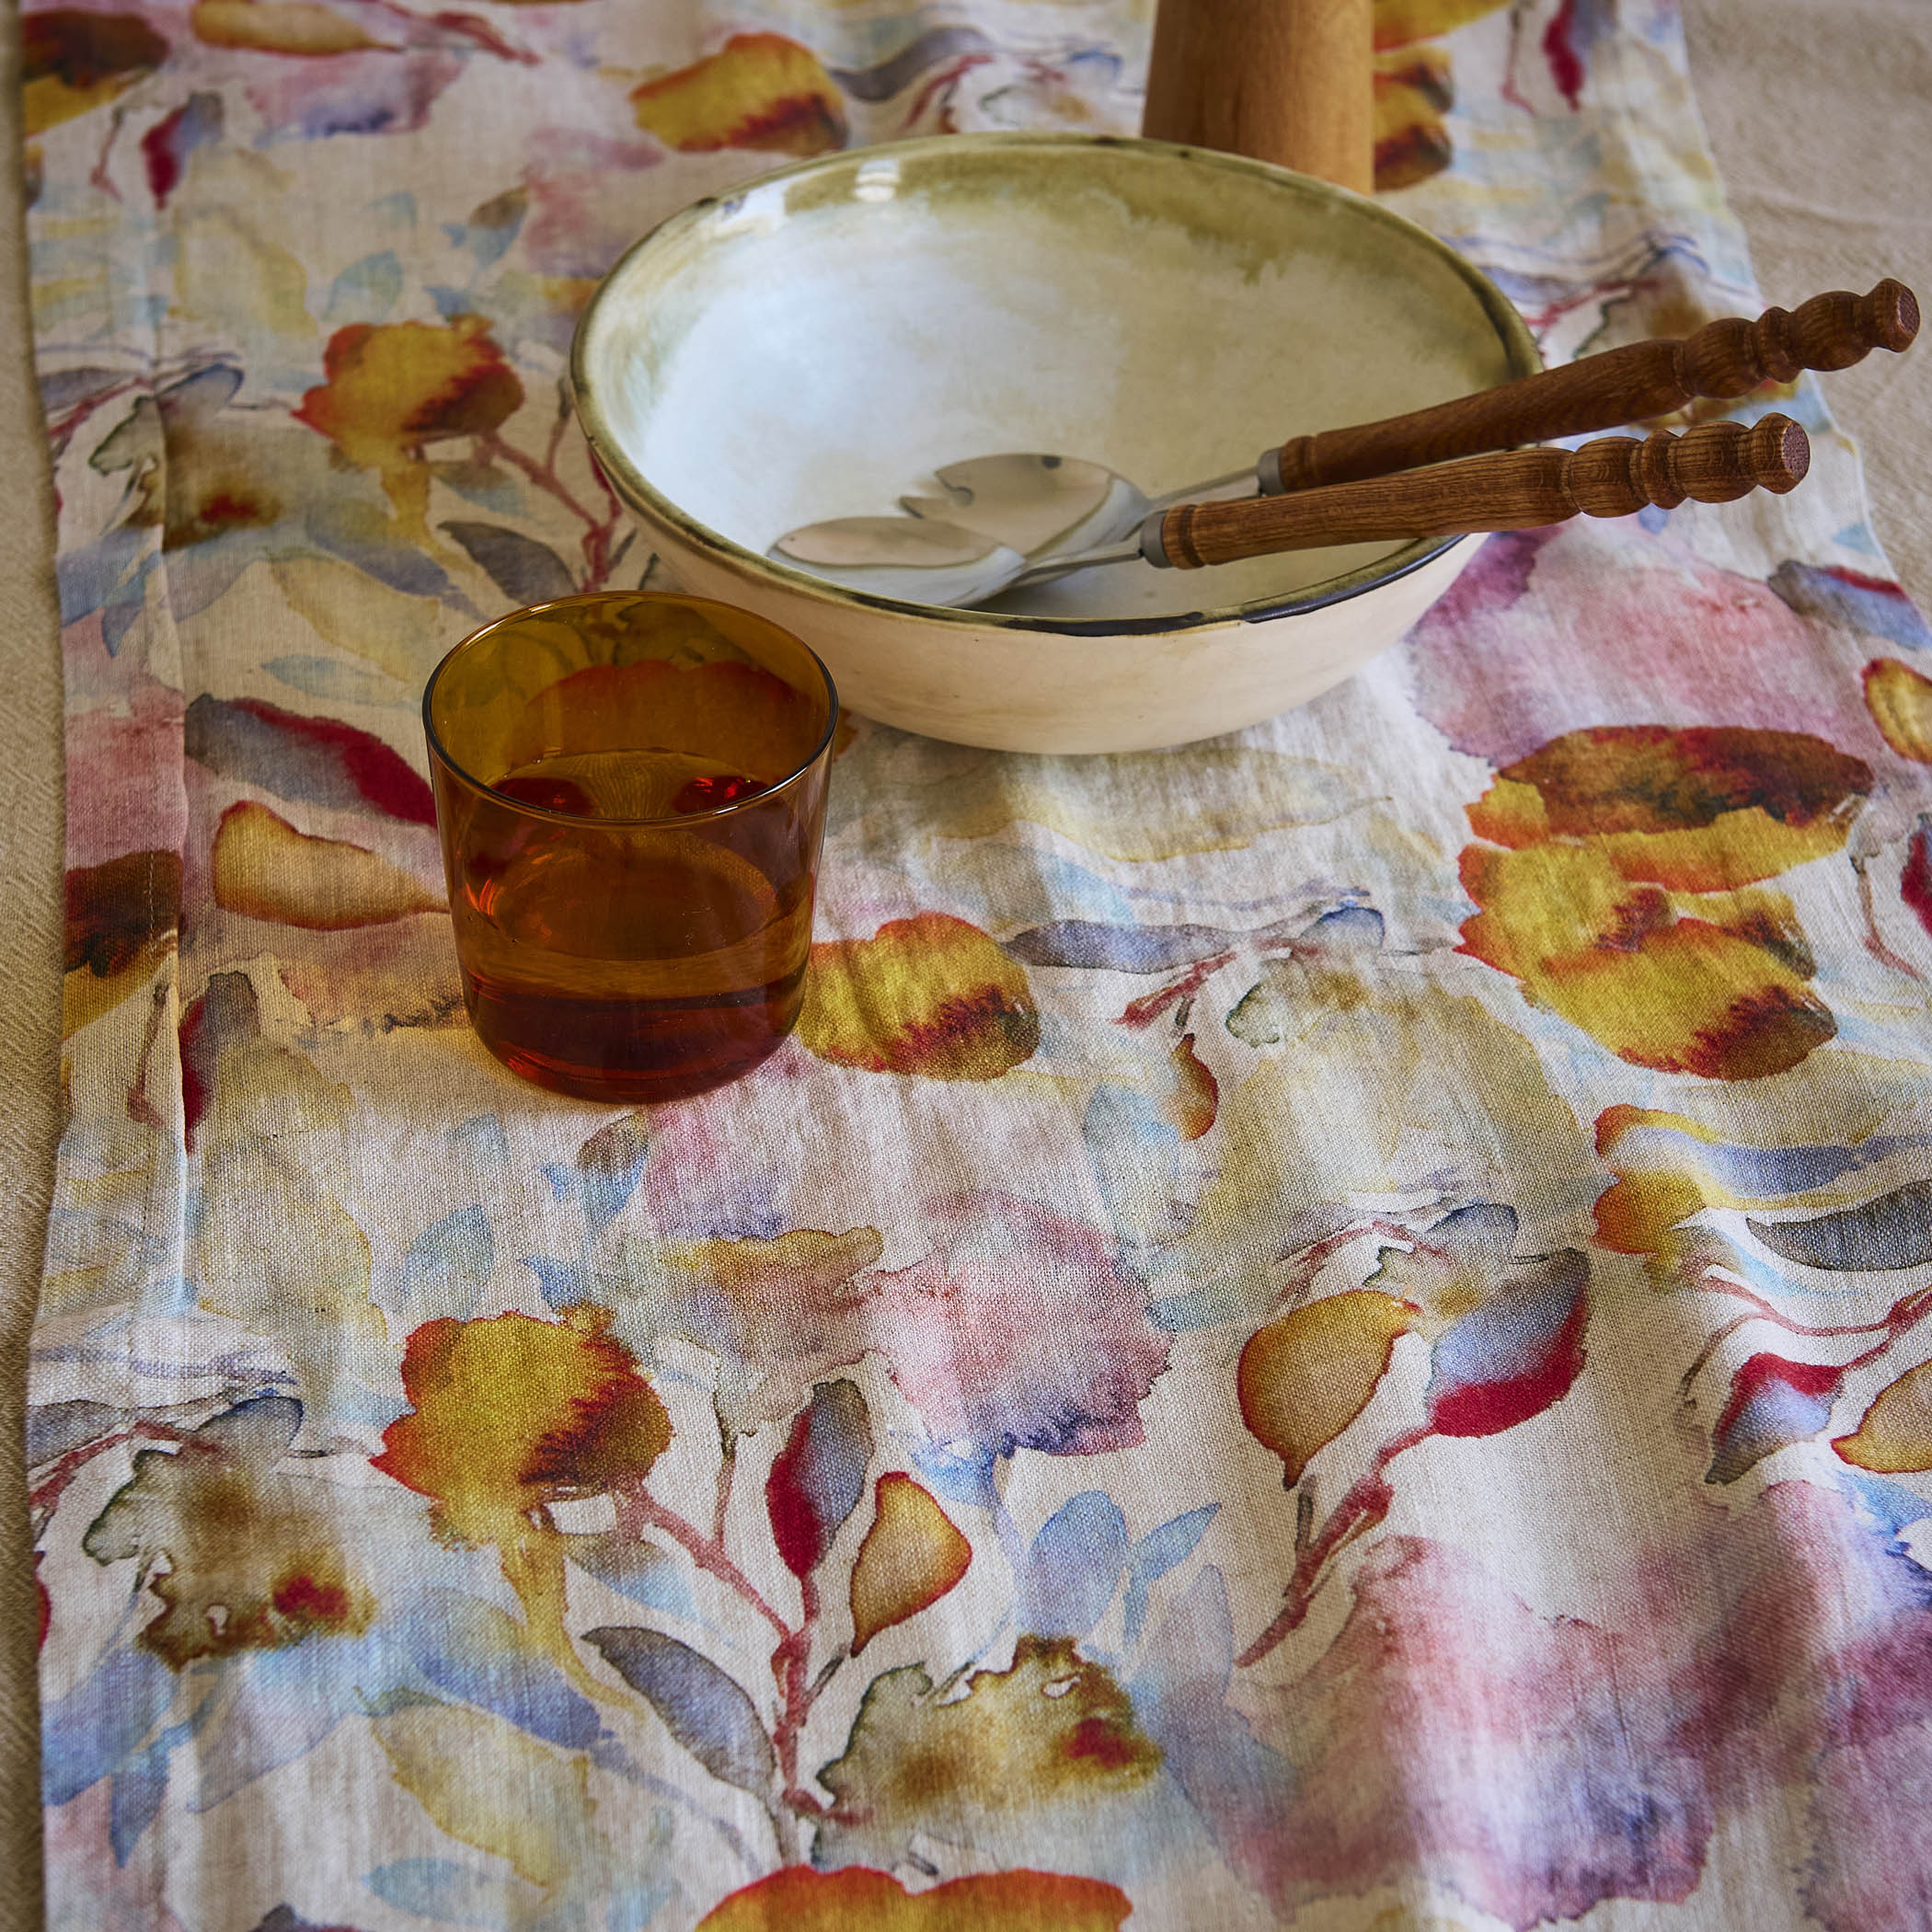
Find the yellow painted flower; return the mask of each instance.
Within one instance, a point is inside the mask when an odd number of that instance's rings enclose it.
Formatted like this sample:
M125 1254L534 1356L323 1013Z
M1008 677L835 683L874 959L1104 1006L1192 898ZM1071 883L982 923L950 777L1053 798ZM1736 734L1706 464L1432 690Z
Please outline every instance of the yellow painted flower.
M228 807L218 826L212 855L212 884L216 903L228 911L312 930L333 931L381 924L443 907L444 899L402 868L352 843L302 834L270 809L250 800Z
M126 854L96 866L72 868L66 873L63 1038L69 1037L147 983L160 962L175 950L180 903L181 863L178 852L151 850Z
M972 1875L913 1893L890 1874L857 1866L825 1873L793 1866L734 1892L699 1923L699 1932L1117 1932L1133 1909L1125 1892L1101 1880L1023 1869Z
M1452 60L1446 50L1426 42L1500 9L1507 0L1376 0L1374 8L1374 186L1383 193L1413 185L1443 170L1453 158L1453 143L1443 117L1455 102Z
M148 1565L149 1586L165 1611L141 1631L140 1643L177 1670L200 1659L287 1647L312 1636L357 1635L370 1627L377 1602L312 1488L274 1470L299 1427L301 1406L287 1397L257 1397L202 1423L176 1451L143 1451L135 1459L133 1476L113 1496L87 1530L83 1547L99 1563L139 1558Z
M136 12L105 13L80 8L24 11L20 17L22 106L25 132L30 137L105 104L161 65L168 54L167 41Z
M1479 840L1462 853L1462 883L1479 911L1462 926L1462 949L1521 981L1527 995L1635 1064L1724 1079L1755 1078L1787 1070L1835 1033L1834 1018L1809 984L1815 965L1790 900L1757 882L1840 849L1873 778L1864 763L1808 734L1728 728L1606 727L1570 732L1504 769L1467 815Z
M1871 1402L1855 1432L1834 1441L1833 1447L1844 1461L1870 1471L1888 1474L1932 1470L1932 1363L1922 1363L1891 1383Z
M681 153L741 148L806 156L844 147L848 134L842 96L824 67L807 48L784 36L767 31L732 35L720 51L684 68L647 80L630 95L638 125Z
M1257 1331L1243 1349L1237 1371L1237 1393L1244 1421L1252 1434L1284 1461L1286 1486L1294 1486L1313 1455L1349 1426L1366 1406L1389 1363L1397 1339L1412 1326L1419 1310L1409 1302L1370 1290L1359 1289L1330 1295L1291 1310Z
M961 1695L944 1694L917 1664L885 1672L871 1681L860 1704L841 1755L818 1774L834 1801L819 1826L818 1855L841 1866L902 1867L916 1841L937 1842L997 1857L1017 1829L1040 1831L1053 1820L1068 1832L1102 1832L1121 1823L1121 1810L1146 1792L1163 1761L1160 1748L1141 1726L1133 1700L1108 1666L1081 1656L1074 1639L1022 1634L1006 1670L975 1670L967 1675Z
M1932 681L1897 660L1879 659L1867 665L1863 673L1863 687L1866 704L1889 746L1900 756L1917 763L1932 763Z
M524 390L479 316L459 316L445 323L355 324L336 331L324 352L325 383L306 391L294 417L328 437L350 464L377 472L400 517L412 533L425 541L429 477L422 453L429 443L493 432L522 405Z
M389 48L389 44L368 34L356 23L316 0L197 0L189 16L194 37L209 45L304 57L327 56L369 49Z
M553 1324L514 1312L466 1322L440 1318L419 1327L408 1339L400 1374L414 1411L388 1427L375 1466L435 1502L438 1520L445 1531L466 1542L515 1543L532 1516L549 1503L641 1481L672 1439L669 1417L627 1349L609 1335L610 1311L582 1304Z
M876 1071L956 1080L995 1080L1029 1058L1038 1046L1040 1021L1024 969L976 926L945 914L928 912L886 923L870 940L844 940L814 945L799 1029L801 1041L822 1059Z
M1443 170L1453 158L1453 143L1443 118L1455 99L1450 57L1439 49L1422 47L1376 52L1373 75L1374 180L1377 191L1387 192L1412 185Z

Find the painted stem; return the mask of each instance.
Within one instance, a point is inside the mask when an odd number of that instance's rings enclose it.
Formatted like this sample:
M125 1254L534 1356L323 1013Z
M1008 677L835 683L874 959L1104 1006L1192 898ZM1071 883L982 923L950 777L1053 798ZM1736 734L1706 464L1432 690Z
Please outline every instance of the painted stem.
M742 1573L721 1547L676 1512L666 1508L641 1487L624 1492L619 1503L620 1520L627 1528L649 1527L660 1530L684 1547L701 1570L726 1584L771 1625L782 1639L791 1639L796 1634Z
M1380 1450L1370 1471L1351 1487L1317 1535L1304 1539L1301 1524L1297 1525L1297 1559L1287 1586L1282 1611L1236 1661L1239 1667L1248 1667L1263 1660L1305 1619L1327 1570L1346 1547L1383 1521L1393 1502L1393 1491L1384 1473L1388 1463L1434 1432L1424 1425L1396 1438Z
M431 25L465 39L495 56L519 64L536 65L540 57L535 52L515 47L504 40L488 22L476 16L452 10L440 11L424 18L400 4L398 0L370 0L381 12L418 29Z
M542 464L493 432L477 438L478 448L520 470L535 485L551 496L586 525L582 542L587 573L584 588L590 590L600 588L608 573L610 540L622 511L600 474L598 480L612 502L611 513L602 521L584 506L548 466Z
M772 1654L772 1671L783 1696L781 1713L773 1738L788 1803L795 1803L794 1793L810 1798L799 1787L798 1776L799 1740L811 1709L815 1689L807 1677L811 1645L819 1619L820 1606L815 1581L810 1574L800 1579L801 1621L798 1630L788 1634Z
M1857 883L1858 898L1865 928L1864 942L1867 949L1881 963L1923 984L1924 975L1889 945L1880 931L1877 920L1875 894L1869 858L1854 857L1851 862Z
M1192 998L1210 977L1236 957L1235 950L1228 950L1199 962L1179 979L1152 994L1132 1002L1118 1018L1117 1024L1138 1027L1150 1024L1178 1000Z
M711 1539L720 1548L724 1547L727 1519L737 1462L736 1437L727 1434L724 1439L714 1503Z
M1923 1291L1900 1302L1881 1319L1869 1323L1817 1327L1794 1322L1776 1309L1767 1300L1740 1284L1708 1277L1697 1285L1707 1292L1724 1294L1749 1304L1756 1316L1794 1335L1823 1339L1884 1332L1890 1341L1919 1320L1932 1305L1932 1291Z
M86 1464L104 1452L134 1441L181 1443L188 1439L180 1432L163 1425L143 1420L128 1429L69 1451L52 1465L47 1476L29 1493L31 1509L52 1512L67 1486Z

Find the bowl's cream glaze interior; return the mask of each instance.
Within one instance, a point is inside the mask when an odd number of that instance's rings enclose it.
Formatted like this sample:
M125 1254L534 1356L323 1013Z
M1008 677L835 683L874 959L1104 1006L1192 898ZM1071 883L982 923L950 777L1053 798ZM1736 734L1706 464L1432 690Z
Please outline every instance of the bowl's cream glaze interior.
M1497 298L1420 231L1363 201L1249 164L1136 144L1020 136L857 152L679 215L619 264L587 321L577 364L593 432L685 518L756 554L790 527L824 517L891 512L902 491L929 488L933 466L1000 450L1050 450L1110 465L1153 494L1240 466L1290 435L1420 407L1535 367L1527 334ZM1080 620L1253 608L1413 546L1362 546L1247 561L1205 574L1123 566L1008 596L992 607Z

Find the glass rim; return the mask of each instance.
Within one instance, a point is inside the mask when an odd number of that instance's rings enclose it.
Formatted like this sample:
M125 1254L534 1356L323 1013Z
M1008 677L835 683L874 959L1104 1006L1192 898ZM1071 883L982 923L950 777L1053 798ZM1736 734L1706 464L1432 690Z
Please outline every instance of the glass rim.
M698 824L737 815L770 800L805 778L822 761L840 723L842 706L835 683L823 661L803 639L762 614L716 599L673 592L609 590L576 592L509 611L477 627L449 649L430 673L421 700L422 721L431 758L475 790L516 811L573 826L666 827ZM431 708L441 679L460 654L501 627L535 615L588 602L627 601L639 598L658 598L742 612L776 629L807 655L823 682L830 707L824 730L808 755L782 778L757 792L696 811L660 816L627 817L568 812L520 799L475 776L451 753L436 728Z

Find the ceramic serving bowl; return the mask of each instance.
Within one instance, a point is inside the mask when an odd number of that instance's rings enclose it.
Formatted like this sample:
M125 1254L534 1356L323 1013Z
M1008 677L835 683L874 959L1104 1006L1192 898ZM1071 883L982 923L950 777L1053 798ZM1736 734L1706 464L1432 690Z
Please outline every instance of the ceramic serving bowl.
M1366 199L1270 165L1136 139L996 133L917 140L820 158L682 210L631 247L604 280L580 323L571 362L579 414L598 460L683 586L776 620L819 651L852 709L902 728L977 746L1091 753L1175 744L1239 728L1315 697L1397 638L1456 577L1478 539L1349 546L1190 571L1114 566L971 611L887 600L839 588L763 554L787 530L824 517L887 513L938 464L1004 451L1048 450L1108 465L1154 494L1236 467L1291 435L1418 408L1535 370L1538 354L1520 317L1493 285L1428 233Z

